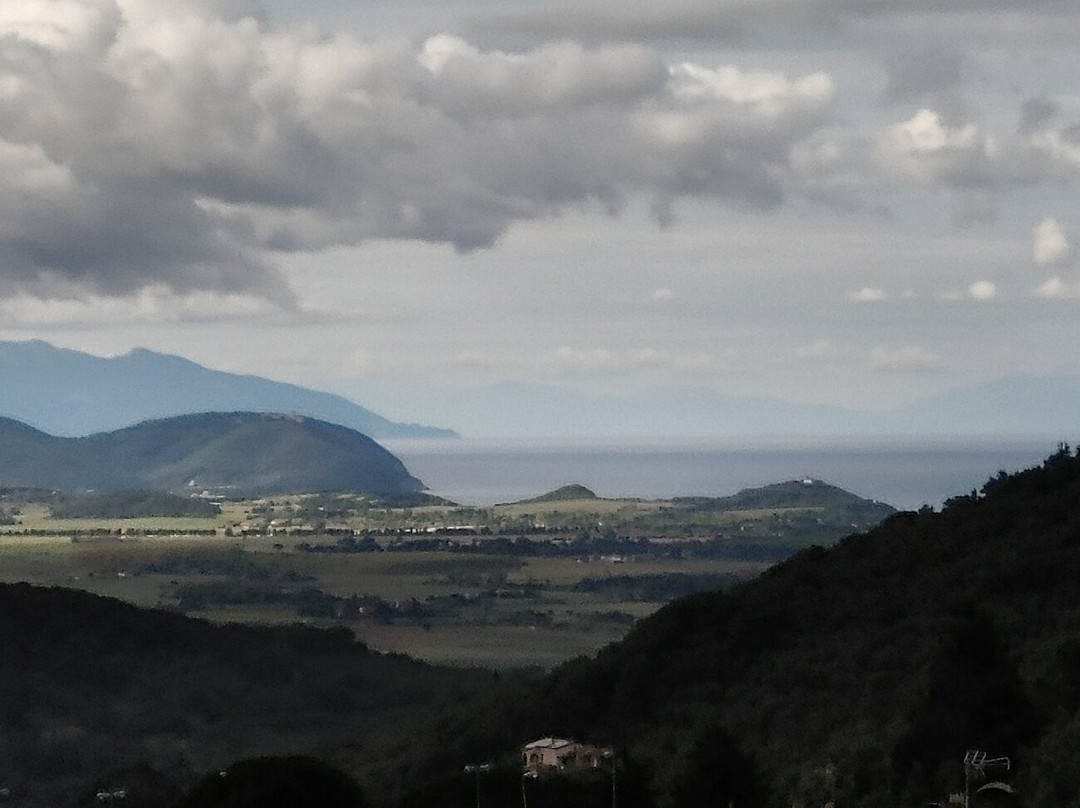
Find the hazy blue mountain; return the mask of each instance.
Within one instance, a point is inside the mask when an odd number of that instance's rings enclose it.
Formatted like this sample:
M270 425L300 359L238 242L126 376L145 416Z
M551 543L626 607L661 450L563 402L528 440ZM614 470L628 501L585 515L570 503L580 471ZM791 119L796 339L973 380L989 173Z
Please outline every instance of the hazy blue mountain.
M365 435L342 426L301 416L258 413L201 413L145 422L125 429L78 438L57 438L10 419L0 418L0 485L37 487L70 491L142 489L152 490L223 489L240 494L342 490L397 496L418 493L424 486L409 474L402 462Z
M463 433L480 438L687 437L797 436L806 437L1033 435L1055 439L1072 439L1080 429L1080 375L1064 374L1041 376L1019 374L965 387L890 411L794 404L771 398L733 396L705 388L658 388L631 394L591 394L553 385L514 382L439 390L436 399L426 381L419 379L392 392L370 390L384 412L417 400L438 403L423 416L432 422L450 423ZM103 358L35 342L0 342L0 416L10 416L56 435L83 435L183 413L213 411L293 412L350 427L376 439L454 437L452 430L392 422L340 396L254 376L214 371L177 356L138 349L117 358Z
M349 427L374 438L455 437L451 430L393 422L340 396L250 375L239 375L209 369L181 357L137 349L116 358L103 358L72 350L58 348L42 341L0 342L0 415L20 420L55 435L76 436L117 429L144 421L182 414L213 411L292 412Z
M460 433L473 437L517 439L522 438L655 438L718 437L752 435L846 435L854 428L865 432L864 422L873 416L865 412L823 405L798 405L775 399L733 396L702 388L658 388L632 393L589 393L549 384L520 382L506 382L497 384L439 389L438 408ZM418 382L408 387L406 393L387 400L432 399L431 393Z
M891 410L790 403L774 398L730 395L706 388L657 388L631 393L588 393L548 384L509 382L478 387L441 390L438 397L440 417L467 436L491 438L631 438L746 437L853 438L893 436L985 436L996 437L1035 436L1051 440L1072 439L1080 430L1080 376L1064 374L1043 376L1014 375L975 385L966 386ZM418 382L405 394L385 399L395 401L430 398Z
M1013 374L990 381L954 390L897 410L889 415L896 432L924 434L974 434L1027 433L1056 435L1062 439L1073 440L1080 426L1080 376L1069 375L1041 376L1030 374Z

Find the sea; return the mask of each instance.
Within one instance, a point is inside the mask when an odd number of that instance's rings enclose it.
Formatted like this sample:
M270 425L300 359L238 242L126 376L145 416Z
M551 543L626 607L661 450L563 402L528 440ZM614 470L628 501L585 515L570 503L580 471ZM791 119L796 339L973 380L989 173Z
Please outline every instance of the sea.
M665 440L499 441L489 440L387 441L383 444L404 462L409 471L424 483L429 492L460 504L483 507L539 496L567 484L581 484L602 497L660 499L681 496L726 496L747 488L796 479L816 479L903 510L941 506L946 499L975 491L1000 471L1012 472L1038 465L1059 448L1054 439L1038 438L977 438L838 440L715 440Z

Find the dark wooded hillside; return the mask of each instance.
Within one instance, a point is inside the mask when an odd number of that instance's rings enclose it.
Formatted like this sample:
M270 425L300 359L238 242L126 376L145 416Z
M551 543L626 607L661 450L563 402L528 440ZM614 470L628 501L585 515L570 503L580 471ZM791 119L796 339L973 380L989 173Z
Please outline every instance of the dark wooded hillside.
M1076 805L1080 763L1074 752L1080 737L1080 638L1080 459L1064 447L1038 468L994 478L979 492L949 501L943 510L896 514L866 535L853 536L830 550L811 548L732 592L694 595L675 602L637 625L626 639L590 658L569 662L530 689L461 715L440 730L460 745L459 758L496 757L524 739L554 734L614 744L646 786L639 798L654 805L725 804L740 793L771 806L922 805L964 788L963 757L969 748L1011 758L1009 777L1030 804ZM708 794L689 797L690 779L713 777ZM409 806L435 798L435 791L418 789ZM725 768L724 755L743 763Z

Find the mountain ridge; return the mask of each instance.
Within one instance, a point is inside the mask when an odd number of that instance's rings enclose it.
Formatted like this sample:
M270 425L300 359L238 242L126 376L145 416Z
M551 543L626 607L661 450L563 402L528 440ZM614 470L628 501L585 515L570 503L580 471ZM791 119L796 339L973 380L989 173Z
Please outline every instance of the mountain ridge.
M112 431L143 422L178 415L210 411L293 412L348 427L375 438L457 438L452 430L392 421L338 395L249 374L235 374L208 368L184 357L137 348L116 357L103 357L54 346L40 339L20 342L0 341L0 377L6 381L0 388L0 413L58 436L74 437Z
M1047 374L1013 374L956 388L892 409L864 409L827 404L800 404L769 397L734 395L703 387L651 388L634 393L587 393L566 387L532 382L509 382L436 388L425 380L398 380L389 396L382 389L383 408L429 406L427 418L454 424L456 429L473 437L534 438L667 438L787 437L794 438L950 437L954 438L1035 437L1054 440L1080 429L1080 415L1067 403L1080 398L1080 375L1070 370ZM392 421L344 397L254 375L213 370L186 358L138 347L111 359L57 347L41 340L0 343L0 412L56 435L73 436L113 430L139 422L191 412L224 411L295 412L353 428L378 440L459 438L456 430ZM529 413L516 423L507 413ZM367 394L380 400L376 382Z

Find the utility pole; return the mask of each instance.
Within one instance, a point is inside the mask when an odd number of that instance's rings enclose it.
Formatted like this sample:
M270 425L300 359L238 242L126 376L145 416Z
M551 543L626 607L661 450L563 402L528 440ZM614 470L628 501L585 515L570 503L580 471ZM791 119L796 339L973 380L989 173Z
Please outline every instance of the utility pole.
M464 771L475 775L475 808L481 808L481 802L480 777L481 773L491 770L491 763L484 763L482 764L469 764L464 767Z
M611 808L616 808L617 786L616 773L617 763L614 751L609 749L602 752L602 760L607 762L610 766L611 782Z
M536 779L538 776L538 772L534 770L527 770L522 774L521 781L522 808L528 808L527 804L526 787L526 779Z

